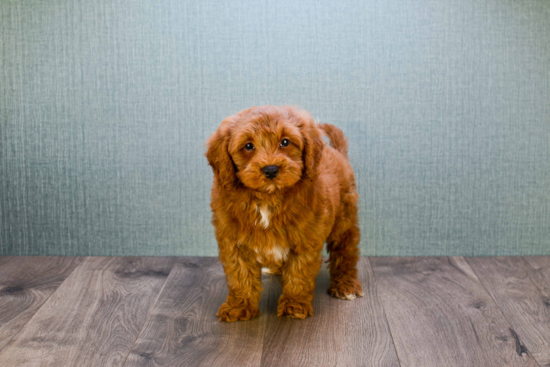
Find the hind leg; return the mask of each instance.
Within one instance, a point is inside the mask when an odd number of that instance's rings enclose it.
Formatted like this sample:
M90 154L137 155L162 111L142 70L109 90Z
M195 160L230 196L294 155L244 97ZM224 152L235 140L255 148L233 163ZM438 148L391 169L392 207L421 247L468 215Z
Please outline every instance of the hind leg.
M335 224L331 233L327 239L327 249L330 254L329 261L329 266L331 282L327 292L331 295L338 298L352 300L358 296L363 297L362 287L357 275L357 263L359 259L359 249L360 231L358 225L357 209L358 197L357 193L353 190L342 197L342 204L340 214L337 218Z
M329 262L330 275L331 281L328 292L331 296L343 299L353 300L357 296L364 297L361 284L358 279L357 272L357 264L359 257L359 249L358 245L360 237L359 229L355 224L336 238L329 238L327 249L330 253Z

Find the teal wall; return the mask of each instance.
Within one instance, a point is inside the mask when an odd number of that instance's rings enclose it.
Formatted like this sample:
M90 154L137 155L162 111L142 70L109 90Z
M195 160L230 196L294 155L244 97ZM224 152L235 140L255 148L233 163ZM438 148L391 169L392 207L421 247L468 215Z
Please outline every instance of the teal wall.
M305 108L322 121L339 125L350 138L350 154L360 190L362 255L550 255L550 0L479 0L277 1L85 0L13 1L0 1L1 60L0 71L0 255L216 255L217 247L210 222L209 197L212 175L204 157L204 142L226 116L253 105L290 104Z

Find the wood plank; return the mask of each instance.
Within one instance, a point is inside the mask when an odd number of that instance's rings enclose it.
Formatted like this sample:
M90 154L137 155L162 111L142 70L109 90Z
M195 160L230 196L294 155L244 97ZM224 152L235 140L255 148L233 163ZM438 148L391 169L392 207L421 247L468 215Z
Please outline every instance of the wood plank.
M536 363L504 317L501 311L486 291L464 258L444 258L370 258L373 268L379 292L384 306L399 358L402 366L496 366L536 366Z
M138 335L146 320L147 315L171 270L175 258L86 258L83 264L77 268L72 273L34 316L0 353L0 366L120 366Z
M468 258L467 260L487 290L502 310L505 316L515 331L524 342L529 351L541 366L550 366L550 257L508 257L484 258Z
M66 279L82 260L82 258L74 257L0 257L0 352L12 338L31 318L58 287Z
M222 266L216 258L184 258L177 262L145 326L127 360L124 366L225 366L259 366L262 352L262 343L266 321L267 288L270 286L264 282L264 290L259 308L262 315L254 320L229 323L219 322L215 315L228 294Z
M361 258L358 266L359 276L362 283L365 296L351 301L337 299L329 296L327 290L330 281L328 270L324 264L317 278L314 302L314 316L303 320L276 317L277 302L282 290L279 281L273 281L269 296L269 316L262 360L262 366L400 366L397 357L381 303L378 297L370 263L367 258Z

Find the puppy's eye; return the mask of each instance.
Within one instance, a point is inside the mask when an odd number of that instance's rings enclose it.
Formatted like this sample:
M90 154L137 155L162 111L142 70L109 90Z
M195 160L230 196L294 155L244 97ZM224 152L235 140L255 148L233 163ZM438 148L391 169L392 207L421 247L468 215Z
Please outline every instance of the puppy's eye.
M290 143L288 139L283 139L280 144L281 147L287 147Z
M244 148L246 149L244 150L251 151L254 149L254 145L251 143L247 143Z

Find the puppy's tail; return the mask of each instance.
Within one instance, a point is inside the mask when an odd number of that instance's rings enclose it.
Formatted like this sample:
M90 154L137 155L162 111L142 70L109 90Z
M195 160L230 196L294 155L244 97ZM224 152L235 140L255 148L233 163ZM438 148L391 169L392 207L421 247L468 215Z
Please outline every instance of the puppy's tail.
M319 126L323 129L330 140L330 144L332 148L336 149L338 151L347 158L348 144L347 140L342 131L337 127L330 124L324 123Z

